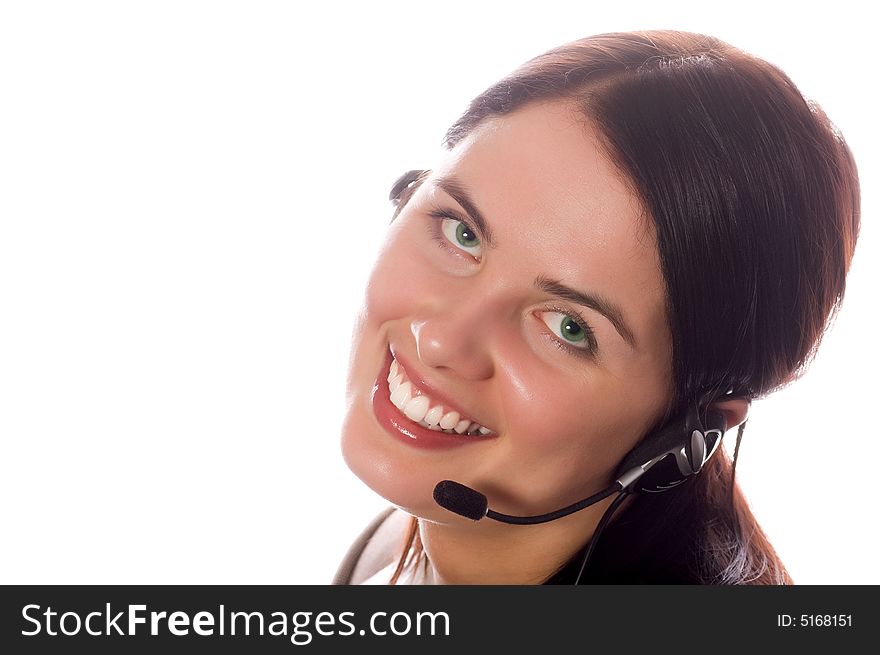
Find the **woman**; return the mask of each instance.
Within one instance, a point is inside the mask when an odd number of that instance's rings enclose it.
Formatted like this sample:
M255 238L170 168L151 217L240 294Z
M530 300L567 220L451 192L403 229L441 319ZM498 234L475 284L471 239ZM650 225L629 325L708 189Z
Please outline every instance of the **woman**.
M673 31L603 34L561 46L533 59L477 97L445 136L446 155L432 171L413 172L400 180L393 193L397 205L387 239L371 276L353 339L342 447L347 465L370 487L394 505L365 530L336 575L336 583L540 584L611 583L790 584L791 580L734 482L735 460L702 435L695 473L644 494L610 495L557 519L524 526L459 514L434 500L436 483L450 479L483 493L493 511L514 516L546 515L613 486L628 453L686 415L719 421L719 433L737 427L737 448L753 401L792 381L804 370L842 298L859 227L859 188L856 167L845 141L818 106L805 100L787 76L772 65L709 36Z

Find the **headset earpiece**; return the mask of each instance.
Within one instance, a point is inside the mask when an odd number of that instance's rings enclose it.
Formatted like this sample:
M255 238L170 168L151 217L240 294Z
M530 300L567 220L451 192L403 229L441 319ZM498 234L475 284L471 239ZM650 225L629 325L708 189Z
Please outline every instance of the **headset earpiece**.
M403 191L419 178L424 173L428 171L422 170L410 170L399 177L392 186L389 196L389 199L395 207L399 202Z
M696 406L690 408L645 438L626 455L618 468L615 479L619 480L624 488L632 492L660 493L679 485L689 477L697 474L716 451L726 430L726 419L723 413L707 409L701 410Z

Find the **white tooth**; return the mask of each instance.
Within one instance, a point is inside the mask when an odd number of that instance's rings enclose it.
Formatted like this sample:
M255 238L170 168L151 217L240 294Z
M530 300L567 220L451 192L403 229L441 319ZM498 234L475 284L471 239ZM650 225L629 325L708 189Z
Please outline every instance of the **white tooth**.
M488 434L492 431L490 429L481 426L478 431L482 434Z
M396 376L394 372L393 371L389 371L389 373L387 377L387 381L390 383Z
M390 376L391 378L396 377L399 371L399 367L398 363L396 359L393 359L391 364L390 371Z
M448 430L452 430L456 426L459 421L460 417L458 413L454 411L450 411L442 417L439 424L441 428Z
M439 405L438 406L432 407L427 413L424 418L425 422L430 426L435 426L439 424L443 415L443 407Z
M408 381L397 386L390 396L390 402L402 411L405 406L410 400L412 396L412 384Z
M397 375L389 382L389 390L393 393L400 385L403 379L402 373Z
M442 429L438 426L440 425L429 425L428 427L430 430L439 431Z
M471 422L468 420L461 420L454 428L455 432L459 434L465 433Z
M426 396L416 396L409 400L402 411L410 419L417 422L422 420L426 415L431 400Z
M476 434L481 426L477 422L472 422L468 429L467 433L470 434Z

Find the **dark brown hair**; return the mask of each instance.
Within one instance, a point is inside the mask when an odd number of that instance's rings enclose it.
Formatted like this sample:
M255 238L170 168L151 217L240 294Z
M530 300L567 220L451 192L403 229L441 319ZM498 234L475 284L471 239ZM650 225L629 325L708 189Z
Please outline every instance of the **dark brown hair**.
M557 47L531 60L480 94L446 133L443 143L450 150L487 117L504 115L535 101L571 101L598 128L606 153L636 193L654 227L666 291L667 318L672 339L673 397L663 421L694 398L719 396L728 391L750 398L760 398L798 378L811 360L844 295L845 281L860 227L860 192L856 165L846 141L818 105L804 98L789 77L775 66L710 36L676 31L647 31L596 35ZM739 429L733 461L721 449L700 474L666 494L638 496L605 531L582 582L619 583L784 584L792 581L751 511L733 475L744 424ZM405 549L391 583L421 555L417 519L413 518ZM546 582L573 582L583 550ZM422 179L422 175L401 197L395 217Z

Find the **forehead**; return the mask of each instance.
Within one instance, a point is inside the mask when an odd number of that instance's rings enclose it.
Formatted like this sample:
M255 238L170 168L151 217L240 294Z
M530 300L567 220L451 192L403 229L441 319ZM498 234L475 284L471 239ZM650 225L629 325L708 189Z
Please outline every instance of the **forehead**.
M448 154L448 158L436 173L440 175L450 172L471 189L489 221L494 224L513 216L540 223L563 243L578 243L588 237L594 245L615 243L618 247L644 246L638 250L654 249L652 224L643 217L641 205L621 174L605 154L595 126L571 102L531 103L510 114L488 118L480 124ZM559 253L575 252L571 247Z
M605 152L596 127L571 102L532 103L508 115L486 119L451 150L431 178L452 175L471 191L472 197L496 235L499 249L533 270L533 274L545 274L581 289L604 294L622 306L637 332L656 328L659 321L665 323L662 280L651 220L643 212L640 201Z

